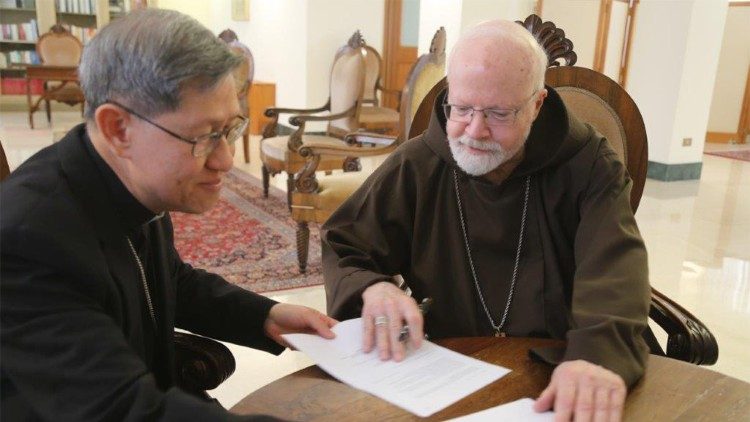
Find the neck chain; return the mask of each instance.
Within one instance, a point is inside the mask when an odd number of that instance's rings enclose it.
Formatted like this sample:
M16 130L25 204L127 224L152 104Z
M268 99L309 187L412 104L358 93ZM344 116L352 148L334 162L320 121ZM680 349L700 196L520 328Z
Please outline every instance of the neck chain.
M476 272L469 243L467 230L463 212L457 174L455 169L453 169L453 176L462 233L474 284L482 305L491 325L495 332L495 337L506 337L505 332L501 331L506 322L513 296L519 268L520 257L522 249L527 212L531 176L527 176L525 182L525 191L520 231L513 272L510 289L503 314L500 323L496 324L489 310L482 293Z
M129 237L126 237L129 247L136 262L138 267L140 276L143 286L147 305L150 317L154 327L155 333L157 332L157 325L154 310L152 303L150 292L145 273L144 268L140 259Z

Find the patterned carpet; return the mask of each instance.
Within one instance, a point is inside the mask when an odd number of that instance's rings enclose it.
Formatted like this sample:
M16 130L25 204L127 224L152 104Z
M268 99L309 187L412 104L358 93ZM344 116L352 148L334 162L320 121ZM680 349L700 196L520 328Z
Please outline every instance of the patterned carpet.
M745 161L750 161L750 150L738 150L736 151L723 151L705 152L705 154L723 157L733 159Z
M231 282L249 290L260 293L322 284L319 231L317 226L310 226L310 259L306 275L300 275L297 267L295 234L296 226L287 208L285 194L278 190L273 190L267 199L262 196L261 181L235 168L226 177L220 201L213 209L202 215L172 213L175 232L175 245L183 260L198 268L202 268L221 275Z

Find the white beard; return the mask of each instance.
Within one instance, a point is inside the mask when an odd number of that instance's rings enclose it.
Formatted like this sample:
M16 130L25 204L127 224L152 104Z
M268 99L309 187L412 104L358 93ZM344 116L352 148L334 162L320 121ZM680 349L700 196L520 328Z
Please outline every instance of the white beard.
M518 147L513 150L509 150L504 148L498 143L486 141L479 141L465 134L457 138L448 137L449 141L448 143L453 157L461 169L468 174L474 176L482 176L492 171L510 159L518 152L525 142L519 143ZM469 147L489 152L485 154L475 154L470 151Z

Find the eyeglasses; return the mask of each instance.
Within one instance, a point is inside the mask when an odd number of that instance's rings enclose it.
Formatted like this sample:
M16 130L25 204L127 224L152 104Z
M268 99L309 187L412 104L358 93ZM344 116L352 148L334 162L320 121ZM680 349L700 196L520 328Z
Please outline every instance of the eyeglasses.
M219 132L214 132L198 136L191 139L185 138L166 128L154 122L130 108L115 101L105 101L121 108L181 141L188 143L192 145L192 155L196 157L201 157L209 155L219 144L222 138L226 139L228 145L233 146L236 141L241 137L248 125L249 119L242 116L236 116L236 122L230 125Z
M529 101L534 98L538 90L535 90L519 107L507 109L493 108L478 109L471 106L458 105L446 103L448 102L443 103L444 112L448 119L452 121L466 124L470 124L473 118L475 112L482 112L484 116L485 121L488 126L507 126L514 123L520 110L522 110Z

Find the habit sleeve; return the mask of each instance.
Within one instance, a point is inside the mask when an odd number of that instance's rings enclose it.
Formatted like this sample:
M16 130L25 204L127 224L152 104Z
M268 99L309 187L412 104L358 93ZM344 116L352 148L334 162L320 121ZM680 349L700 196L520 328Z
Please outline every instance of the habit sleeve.
M646 329L650 300L646 251L629 204L631 183L624 166L617 158L616 154L602 143L600 148L607 148L596 160L591 171L589 186L581 199L580 209L580 221L575 239L575 251L576 271L573 285L571 327L567 334L568 345L562 360L583 359L603 366L621 375L628 386L632 386L643 374L648 350L641 333Z
M414 218L413 211L416 192L409 171L408 164L400 163L397 154L390 156L345 203L333 214L323 227L322 245L324 276L329 315L340 320L361 316L361 295L366 288L380 281L392 281L392 276L403 272L409 261L412 240L411 235ZM369 224L356 224L366 220Z

